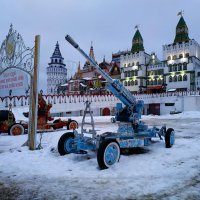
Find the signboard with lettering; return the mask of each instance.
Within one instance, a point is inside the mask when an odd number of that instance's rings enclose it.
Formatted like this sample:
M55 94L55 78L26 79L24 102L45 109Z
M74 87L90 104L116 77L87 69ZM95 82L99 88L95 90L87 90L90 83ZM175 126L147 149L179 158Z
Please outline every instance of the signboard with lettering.
M15 69L13 70L9 70L3 73L0 77L0 92L3 92L5 90L11 90L24 89L24 90L28 89L28 77L26 73L22 71Z

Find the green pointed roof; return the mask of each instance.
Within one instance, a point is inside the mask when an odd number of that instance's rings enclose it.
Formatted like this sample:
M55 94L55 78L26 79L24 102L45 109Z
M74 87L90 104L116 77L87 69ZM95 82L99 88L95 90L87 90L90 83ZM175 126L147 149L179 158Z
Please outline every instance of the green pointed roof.
M144 51L143 40L142 36L141 35L139 30L137 28L137 31L136 31L134 36L132 40L132 47L131 52L134 53L141 51Z
M185 42L187 42L189 39L188 32L188 28L186 23L182 15L181 18L180 18L178 23L176 27L176 37L175 35L174 43Z

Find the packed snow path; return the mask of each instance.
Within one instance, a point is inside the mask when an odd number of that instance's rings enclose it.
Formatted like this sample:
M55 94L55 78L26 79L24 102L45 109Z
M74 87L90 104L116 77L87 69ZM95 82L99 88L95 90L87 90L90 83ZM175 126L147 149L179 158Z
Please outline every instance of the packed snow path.
M184 115L164 116L161 117L149 116L142 118L148 124L160 126L164 124L175 129L176 133L176 144L170 149L164 148L164 142L157 139L154 140L152 145L135 151L128 155L121 155L120 162L116 164L111 168L106 170L99 170L95 152L90 152L86 155L76 155L72 154L61 157L57 151L57 143L60 137L65 131L46 133L43 134L42 142L43 150L29 151L27 147L20 147L27 140L27 135L16 137L7 136L7 135L0 136L0 182L8 184L5 187L12 187L15 192L15 198L22 199L121 199L200 199L200 127L200 115L195 113L189 113ZM96 118L96 128L100 133L108 131L115 131L118 125L109 123L109 118L101 117ZM0 196L1 194L1 183L0 185ZM81 117L76 119L80 121Z

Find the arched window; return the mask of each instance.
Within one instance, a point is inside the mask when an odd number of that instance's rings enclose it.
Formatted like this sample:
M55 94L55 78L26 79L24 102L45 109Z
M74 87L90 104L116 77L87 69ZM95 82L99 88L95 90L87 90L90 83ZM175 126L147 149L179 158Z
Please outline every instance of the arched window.
M131 86L134 86L134 81L132 79L131 84Z
M183 77L183 81L187 81L187 75L186 73Z
M55 63L57 63L57 59L55 59Z
M124 81L124 86L127 86L127 81Z
M135 74L133 70L131 72L131 76L134 76Z
M129 63L128 66L129 67L132 65Z
M179 54L179 59L182 58L183 58L183 54Z
M127 71L125 71L124 74L125 77L127 77Z
M160 78L158 81L158 85L161 85L162 84L162 80Z
M169 82L172 82L172 76L169 76Z
M177 64L174 64L173 67L173 71L177 71Z
M189 57L189 53L186 53L185 56L187 59Z
M130 71L128 71L127 74L128 77L130 77Z
M173 60L176 60L177 58L177 56L175 54L173 57Z
M174 78L174 82L177 82L177 76L175 74Z
M169 56L168 55L167 60L171 60L171 56Z
M169 72L172 72L172 65L169 65Z
M182 76L180 74L178 77L178 81L182 81Z
M183 70L187 70L187 63L183 63Z
M138 80L135 80L135 85L138 85Z
M136 64L133 62L132 65L133 66Z
M182 64L179 64L178 67L178 71L182 71Z
M130 81L128 81L128 86L130 86Z
M135 70L135 76L138 76L138 72L139 71Z

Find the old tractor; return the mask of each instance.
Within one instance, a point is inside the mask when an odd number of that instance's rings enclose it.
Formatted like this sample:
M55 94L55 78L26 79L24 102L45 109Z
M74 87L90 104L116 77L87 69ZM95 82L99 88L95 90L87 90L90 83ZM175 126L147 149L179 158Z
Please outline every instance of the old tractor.
M54 119L50 114L50 109L52 108L52 104L47 104L45 100L44 99L40 93L38 96L38 120L37 127L39 131L49 131L50 129L57 130L55 129L60 129L66 126L67 130L73 130L78 128L78 124L76 121L69 118L68 120L61 120L60 118L55 120ZM28 111L27 113L23 113L25 117L28 117ZM53 122L48 122L51 121L54 120Z
M38 106L37 131L40 132L47 132L52 130L61 129L65 127L69 130L74 130L78 128L78 123L74 120L70 119L66 120L57 119L52 122L48 122L53 120L55 118L52 118L50 114L50 110L52 106L53 105L49 104L48 105L40 93L38 96ZM16 122L15 118L10 105L9 110L0 110L0 133L7 133L14 136L21 135L27 132L28 127L28 123L22 120L18 122ZM22 114L26 117L30 116L28 112L25 112Z
M92 114L91 115L91 123L85 122L85 116L87 113L91 113L90 110L89 103L87 103L82 122L81 133L78 133L75 129L73 132L69 132L62 135L58 142L58 150L61 155L72 153L85 153L89 150L93 150L97 152L97 161L99 165L100 169L105 169L110 167L117 162L120 158L120 152L123 152L125 150L138 147L142 147L146 146L150 144L153 137L159 137L162 141L164 137L166 148L171 148L175 141L175 133L174 129L170 128L166 129L166 126L159 128L156 127L150 128L141 120L141 115L143 110L144 102L140 100L138 102L136 99L123 85L119 80L112 79L106 72L102 70L94 60L86 54L72 38L68 35L64 38L87 59L106 80L107 82L106 86L109 91L119 99L123 103L117 103L116 108L116 114L114 120L118 124L118 128L117 132L106 132L100 135L97 135L94 129L94 124ZM90 124L92 127L92 129L86 132L86 129L82 128L86 124ZM93 136L87 136L89 132Z

